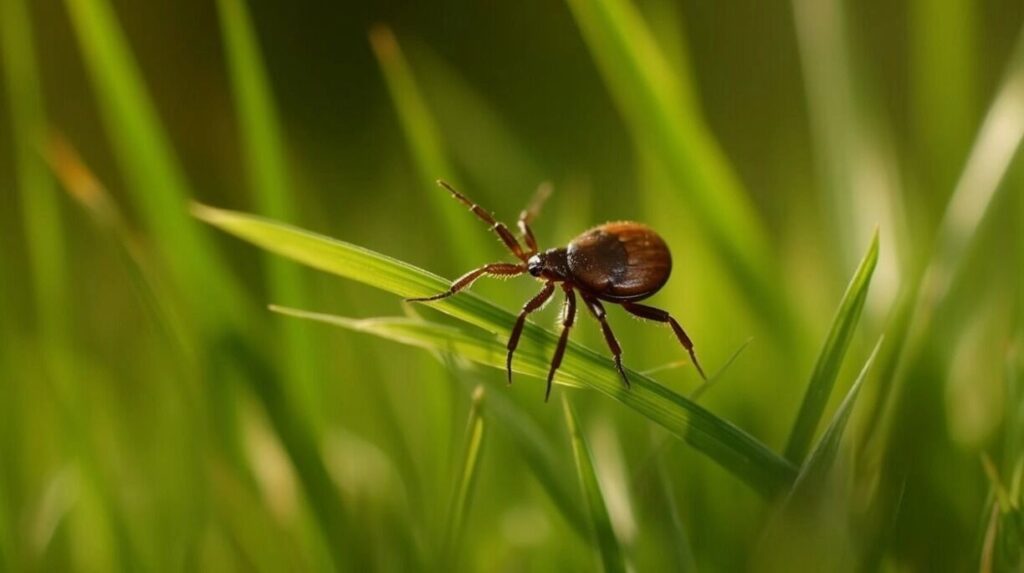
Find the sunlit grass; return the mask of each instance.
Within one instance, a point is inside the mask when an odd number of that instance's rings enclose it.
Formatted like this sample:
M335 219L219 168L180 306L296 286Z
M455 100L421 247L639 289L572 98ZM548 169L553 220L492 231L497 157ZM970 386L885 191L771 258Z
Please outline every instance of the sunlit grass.
M676 5L668 0L567 0L536 15L510 5L444 10L418 6L277 6L240 0L162 5L104 0L0 1L0 195L0 394L0 571L354 570L1018 570L1024 559L1024 351L1024 243L1021 239L1024 49L1019 12L988 2L913 0L907 7L796 0L779 5ZM487 208L520 207L540 181L555 181L558 192L538 226L557 241L608 218L635 218L656 226L673 248L674 279L651 301L684 317L711 377L703 385L664 330L611 317L627 355L633 389L623 388L595 326L582 318L555 383L563 408L542 398L558 325L541 312L526 327L511 387L504 380L506 336L530 281L508 282L498 304L470 291L428 306L400 302L444 289L445 275L509 256L483 225L433 183L447 178ZM253 213L199 206L196 199Z

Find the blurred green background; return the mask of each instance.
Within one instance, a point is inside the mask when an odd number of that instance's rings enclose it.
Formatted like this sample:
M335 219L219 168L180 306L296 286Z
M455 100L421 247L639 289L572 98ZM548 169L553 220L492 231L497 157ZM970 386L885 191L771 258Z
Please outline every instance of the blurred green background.
M1022 377L1024 172L1017 150L1024 130L1024 4L1008 0L794 0L790 2L630 0L330 3L251 1L0 0L0 571L315 570L560 570L1024 571L1024 391ZM259 214L346 241L450 278L482 263L510 259L486 228L433 184L444 178L510 223L543 180L556 189L534 226L543 247L563 245L592 224L619 219L646 221L664 235L674 254L674 278L650 303L675 313L693 339L713 384L692 395L701 382L668 330L608 311L630 369L652 372L687 424L673 428L639 398L600 386L608 372L567 360L566 374L627 404L628 408L591 390L557 386L545 405L541 380L474 365L443 345L426 351L370 335L273 314L268 303L356 318L388 317L464 328L431 308L406 306L380 278L347 280L288 262L221 233L190 215L190 202ZM480 281L472 291L514 313L539 287L533 280ZM730 453L766 447L779 455L724 464L697 436L706 425ZM599 328L581 311L572 339L606 355ZM503 348L508 326L468 331ZM552 304L533 321L554 330L558 305ZM876 228L881 248L875 268L869 246Z

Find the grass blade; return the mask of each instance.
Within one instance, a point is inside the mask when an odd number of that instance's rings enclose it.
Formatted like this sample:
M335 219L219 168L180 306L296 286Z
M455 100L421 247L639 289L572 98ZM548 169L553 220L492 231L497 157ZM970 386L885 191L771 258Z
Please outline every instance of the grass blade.
M49 343L60 345L68 331L69 304L68 300L64 238L58 199L52 179L36 148L45 135L47 123L33 43L33 28L27 3L23 0L3 0L0 4L0 52L3 56L4 79L10 107L11 133L14 148L17 183L31 271L32 289L41 336Z
M785 452L786 458L795 463L799 463L807 452L829 398L867 297L868 289L879 255L878 233L876 229L868 250L849 284L833 320L832 325L814 369Z
M456 253L460 262L467 264L479 264L487 258L487 252L478 241L465 241L463 237L474 236L480 231L479 223L454 205L449 194L435 185L435 181L440 178L455 183L458 179L452 165L444 151L445 146L434 118L429 110L413 74L392 31L381 24L370 31L370 42L382 71L411 151L427 201L435 215L435 219L443 225L441 235L446 237L449 252ZM475 193L469 191L469 197L476 197Z
M795 475L795 467L737 427L639 373L631 373L632 390L624 389L608 358L570 342L558 380L575 381L616 399L662 425L698 449L704 452L763 494L770 495L780 487L786 487ZM253 244L321 270L364 283L403 297L426 296L443 290L449 284L444 279L405 263L360 247L257 217L203 206L194 206L194 213L201 219ZM513 315L470 293L432 303L436 309L493 333L506 333L515 321ZM523 355L553 348L557 338L554 333L528 323L523 332ZM504 359L504 350L495 355L492 344L481 354L486 360ZM546 367L532 371L533 377L546 372Z
M243 0L219 0L218 5L240 128L249 178L259 212L283 220L292 220L296 214L292 199L292 184L288 176L281 129L250 15ZM306 326L292 321L286 321L280 325L285 350L284 355L291 381L288 387L294 390L302 410L317 419L320 412L314 367L321 362L317 357L315 340ZM300 269L292 263L276 257L265 257L267 283L272 297L287 304L304 305L308 302L307 291Z
M182 292L188 293L190 302L204 311L199 316L212 318L215 323L229 317L246 316L234 311L243 297L201 229L190 220L186 210L189 193L185 176L174 155L169 139L163 128L108 0L65 0L97 97L104 124L129 190Z
M193 370L197 365L197 350L192 343L186 326L171 302L174 298L151 261L144 248L132 233L118 206L105 188L84 163L74 148L59 135L53 135L47 145L46 155L53 170L72 199L79 203L100 230L104 232L118 250L124 267L143 304L171 347L179 351L179 357Z
M685 194L686 207L694 212L693 220L700 226L746 299L768 324L785 329L792 323L787 304L769 263L772 258L767 249L767 233L718 145L700 115L695 95L685 76L676 73L668 63L636 9L626 0L567 0L586 42L637 141L654 152L666 169L675 187ZM678 204L678 199L665 204Z
M880 339L865 362L857 378L837 410L824 434L808 456L794 484L791 497L798 497L804 495L824 482L837 454L842 436L850 417L859 392L881 346L882 339Z
M1002 82L986 114L938 229L932 251L924 271L911 280L894 313L899 336L889 336L880 361L880 379L879 398L872 407L864 441L887 441L907 404L903 404L903 370L914 361L926 344L936 309L944 302L954 281L960 273L968 250L980 230L1024 137L1024 28L1022 28Z
M582 433L575 413L569 401L563 396L563 405L579 480L591 520L604 571L613 572L626 570L623 553L614 532L593 463L592 453Z
M463 464L456 483L457 483L450 508L443 547L444 564L454 565L457 558L457 547L462 537L477 479L480 459L485 440L487 428L483 414L484 388L478 385L473 393L462 456Z
M569 525L585 539L589 541L589 533L586 519L561 475L556 451L551 439L534 420L527 415L517 404L500 392L492 392L488 397L488 405L484 414L492 419L496 427L510 439L554 504L558 508Z
M425 99L440 124L444 126L445 138L452 160L471 180L487 189L492 196L525 196L529 190L545 179L548 172L492 104L455 68L427 46L420 44L411 44L408 51L411 66L418 71Z
M649 378L630 372L633 390L618 392L617 378L601 371L608 365L595 366L574 356L571 365L568 358L570 354L583 353L589 357L591 351L572 349L567 352L565 361L555 382L592 388L612 396L668 429L673 434L707 455L764 495L771 495L780 487L785 487L795 475L794 469L751 437L727 422L718 418L689 401L662 388ZM423 321L403 318L354 319L274 307L275 311L294 316L328 323L418 347L455 353L464 358L499 369L504 369L505 348L501 341L485 333L465 330ZM542 345L535 340L520 346L513 368L515 372L541 379L547 375L551 342Z

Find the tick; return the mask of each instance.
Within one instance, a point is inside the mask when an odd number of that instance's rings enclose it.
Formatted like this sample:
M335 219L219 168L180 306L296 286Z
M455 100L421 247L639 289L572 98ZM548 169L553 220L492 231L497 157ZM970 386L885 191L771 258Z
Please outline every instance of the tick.
M542 290L524 305L518 315L507 344L506 366L509 384L512 380L512 359L528 315L544 306L554 294L557 284L565 292L565 300L561 319L562 331L548 372L545 402L549 399L554 375L561 363L571 328L575 322L577 290L587 308L600 324L616 368L627 388L631 386L621 361L622 350L608 322L603 302L621 305L628 312L638 317L668 324L690 357L699 374L706 379L697 359L692 341L677 320L664 310L638 303L659 291L668 281L672 265L670 251L662 238L650 228L640 223L626 221L605 223L586 231L572 240L567 246L540 251L530 225L549 193L549 188L542 187L528 207L520 213L517 225L526 246L525 250L506 225L444 181L437 182L489 226L520 262L516 263L499 262L487 264L465 274L454 281L447 291L428 297L406 299L411 302L431 302L451 296L469 287L481 276L510 277L527 273L544 283Z

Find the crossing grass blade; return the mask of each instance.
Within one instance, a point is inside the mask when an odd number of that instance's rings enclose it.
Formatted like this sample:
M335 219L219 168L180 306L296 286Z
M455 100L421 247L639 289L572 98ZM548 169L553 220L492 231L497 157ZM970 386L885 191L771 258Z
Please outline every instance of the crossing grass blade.
M857 378L837 410L825 432L805 461L795 482L790 497L800 497L806 495L822 484L833 465L843 434L864 381L877 355L883 339L879 339L871 353L865 362Z
M288 174L282 131L251 19L244 0L219 0L218 5L241 135L248 172L248 180L259 212L283 220L294 220L296 208L293 203L294 189ZM289 388L294 392L304 412L318 420L320 412L314 369L320 362L316 350L316 343L306 325L287 320L280 325L285 360L290 378ZM265 261L266 277L271 296L282 303L305 306L308 300L306 287L299 266L275 257L267 257Z
M478 241L465 241L464 238L479 233L481 224L452 201L449 193L435 186L436 179L444 179L457 185L458 178L446 153L443 137L434 117L428 107L410 67L393 32L387 26L379 25L370 31L370 42L384 76L386 83L412 154L427 201L435 215L435 219L444 225L440 235L447 238L448 251L456 255L462 263L479 265L487 256L487 252ZM475 193L469 192L467 196L474 197Z
M559 466L555 447L551 439L536 422L511 400L498 392L492 392L488 397L488 403L484 413L492 420L497 430L508 436L532 471L535 477L571 527L585 538L589 536L584 516L559 472Z
M457 560L457 547L463 535L465 526L467 520L478 475L479 465L488 427L482 412L485 394L483 386L477 386L473 393L464 441L461 470L457 477L455 490L450 505L443 549L444 563L454 566Z
M740 429L640 373L631 373L632 390L624 388L608 358L574 343L569 343L558 380L573 382L596 390L619 401L667 428L677 436L709 456L762 494L771 495L790 484L795 475L795 467ZM444 290L450 284L442 278L408 264L366 249L255 216L197 205L192 209L197 217L227 232L277 254L291 258L315 268L370 285L406 298L427 296ZM508 333L516 318L511 314L469 292L431 304L434 308L492 333ZM431 345L445 349L445 344L451 343L461 347L457 354L473 353L478 362L504 365L504 345L480 334L460 336L449 330L440 335L431 331L417 333L416 321L398 322L399 330L413 328L401 336L417 335L432 340ZM550 352L557 340L558 335L529 323L522 334L522 351L517 362L522 365L526 356L534 357L524 373L537 377L545 375Z
M588 444L580 429L578 420L569 400L563 396L563 405L578 476L604 570L607 573L625 571L626 567L621 547L615 535L593 463L593 457Z
M869 286L879 255L879 241L877 229L868 249L849 284L840 304L821 352L818 358L785 451L786 458L795 463L800 463L809 448L834 385L866 300Z
M715 139L701 116L696 97L687 77L669 64L637 10L628 0L567 0L585 41L637 142L653 152L666 169L674 185L683 195L666 202L666 206L683 205L694 212L693 220L700 226L746 299L765 321L786 334L793 323L788 306L771 265L766 231Z

